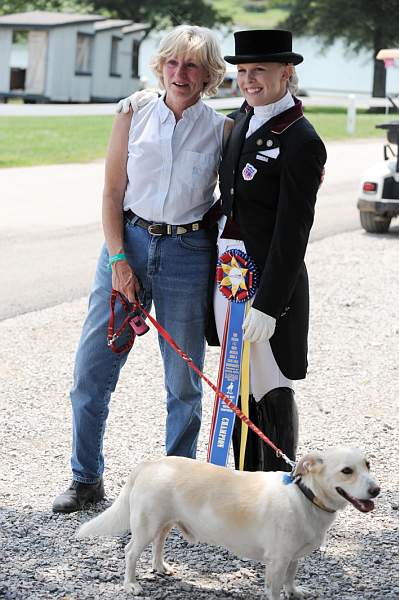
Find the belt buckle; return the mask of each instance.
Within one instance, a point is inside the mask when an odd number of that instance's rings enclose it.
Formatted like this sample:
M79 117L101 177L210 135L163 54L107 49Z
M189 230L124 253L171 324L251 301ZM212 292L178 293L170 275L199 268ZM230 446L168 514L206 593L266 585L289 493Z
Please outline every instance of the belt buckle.
M149 225L147 230L148 230L149 233L154 236L162 236L163 234L163 233L162 229L160 233L159 228L163 228L163 225L158 223L154 223L150 225ZM158 231L155 230L155 228L158 228Z

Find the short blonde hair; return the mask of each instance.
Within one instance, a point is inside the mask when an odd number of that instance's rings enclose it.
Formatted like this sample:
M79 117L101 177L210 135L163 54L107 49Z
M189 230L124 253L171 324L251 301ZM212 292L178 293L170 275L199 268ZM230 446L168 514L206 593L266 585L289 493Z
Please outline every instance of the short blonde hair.
M209 80L204 87L203 94L209 96L215 95L219 86L223 81L226 70L225 62L222 57L219 43L214 33L210 29L203 27L186 25L182 25L175 28L161 40L157 54L150 60L150 66L159 80L161 87L164 88L164 83L162 73L164 62L175 56L183 56L188 54L200 62L203 67L209 72Z

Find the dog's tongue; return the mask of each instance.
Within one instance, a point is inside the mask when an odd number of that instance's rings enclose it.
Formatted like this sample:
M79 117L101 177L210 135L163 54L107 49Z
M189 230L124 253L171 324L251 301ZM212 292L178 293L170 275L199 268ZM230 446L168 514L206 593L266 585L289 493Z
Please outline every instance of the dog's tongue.
M374 508L374 502L370 500L361 500L356 498L350 497L348 497L349 500L353 505L356 508L360 511L364 513L371 512Z
M352 496L339 487L336 488L338 493L342 496L349 502L358 510L364 513L368 513L374 509L374 501L367 499L362 499L356 498Z

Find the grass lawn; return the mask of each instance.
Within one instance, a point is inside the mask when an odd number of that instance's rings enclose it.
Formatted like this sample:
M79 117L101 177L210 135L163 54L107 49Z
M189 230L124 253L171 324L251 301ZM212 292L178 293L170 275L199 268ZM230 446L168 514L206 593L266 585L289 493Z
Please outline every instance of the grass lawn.
M0 168L8 167L87 162L104 158L114 116L76 116L74 117L0 117ZM324 140L332 140L377 137L385 138L384 132L375 128L376 124L394 118L381 114L368 114L364 111L357 111L355 136L346 135L346 110L342 108L318 107L310 107L304 112Z
M376 138L385 138L385 132L380 129L375 129L377 124L394 119L395 117L391 115L379 114L370 114L365 110L357 110L355 135L349 135L346 133L347 113L346 108L322 107L309 107L305 109L305 115L315 128L323 140L338 140L375 137Z
M0 167L7 167L89 162L104 157L113 121L113 116L76 116L72 117L0 117Z
M232 18L234 25L243 27L265 29L274 28L284 19L287 14L287 10L276 8L267 9L269 3L267 0L255 2L248 0L212 0L215 7L225 14L229 14Z
M369 114L364 110L358 109L356 119L356 130L354 135L348 135L346 131L347 112L345 108L335 107L307 107L304 111L307 118L313 125L319 134L325 141L334 140L349 140L369 138L385 138L385 133L381 130L375 128L376 124L382 123L386 121L393 120L395 117L391 115L377 114ZM222 110L223 113L228 114L231 110Z

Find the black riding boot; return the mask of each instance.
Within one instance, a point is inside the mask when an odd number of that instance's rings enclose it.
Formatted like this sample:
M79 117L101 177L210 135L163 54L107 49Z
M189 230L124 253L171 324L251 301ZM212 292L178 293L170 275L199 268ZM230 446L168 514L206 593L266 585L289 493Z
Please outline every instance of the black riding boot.
M246 445L244 459L244 470L249 471L254 471L258 470L259 456L259 450L258 437L252 430L248 428L247 440ZM233 446L235 467L238 471L239 467L240 449L241 441L242 421L236 416L233 431ZM253 396L249 395L249 414L247 415L252 422L257 425L257 415L256 402ZM238 402L238 406L241 410L241 399L239 396Z
M256 403L257 413L257 425L273 443L287 455L291 460L295 460L298 438L298 414L294 396L294 392L291 388L285 387L280 387L269 391L260 401ZM258 450L259 458L257 470L268 471L291 471L290 467L283 459L276 457L275 451L258 437Z

